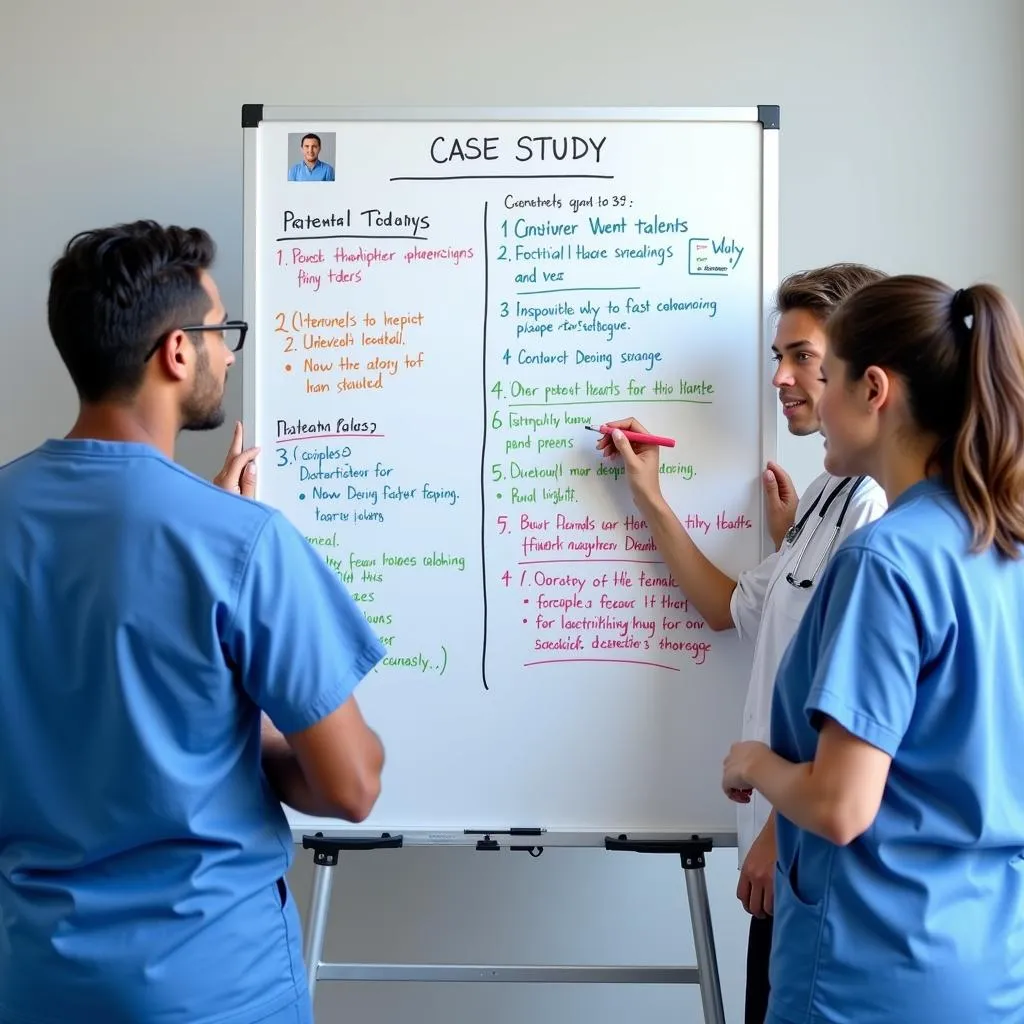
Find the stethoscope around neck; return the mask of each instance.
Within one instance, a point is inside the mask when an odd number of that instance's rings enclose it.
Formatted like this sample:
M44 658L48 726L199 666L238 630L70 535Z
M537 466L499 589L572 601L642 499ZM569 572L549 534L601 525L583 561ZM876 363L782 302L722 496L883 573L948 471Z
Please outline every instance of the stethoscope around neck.
M794 568L785 575L788 584L799 589L811 589L822 566L835 544L851 501L865 478L861 475L854 482L845 499L835 524L831 539L819 558L810 576L802 579L799 569L813 537L824 520L832 503L850 482L854 478L848 477L844 478L827 497L818 514L818 522L803 548ZM811 505L797 522L787 530L784 538L786 545L792 547L801 535L808 520L821 501L827 488L827 482Z

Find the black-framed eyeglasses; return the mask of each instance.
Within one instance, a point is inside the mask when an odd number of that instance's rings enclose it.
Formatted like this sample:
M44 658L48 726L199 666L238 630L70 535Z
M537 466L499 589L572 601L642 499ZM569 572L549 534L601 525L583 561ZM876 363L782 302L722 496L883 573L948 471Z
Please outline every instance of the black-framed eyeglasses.
M793 569L786 574L786 582L797 589L808 589L812 587L815 579L832 550L840 533L847 510L855 494L865 478L861 476L855 480L845 499L828 544L824 549L813 568L809 577L804 577L800 572L801 565L819 527L823 521L832 502L850 482L852 478L846 476L836 487L826 500L819 513L818 520L803 547ZM798 523L787 531L786 542L790 545L794 544L801 533L809 517L820 501L825 491L824 487Z
M236 352L242 349L248 330L248 322L241 320L230 320L219 323L184 325L175 329L185 332L216 332L220 333L225 344L231 352ZM144 361L148 361L160 347L170 331L160 337L147 354ZM230 338L228 332L237 332L237 338Z

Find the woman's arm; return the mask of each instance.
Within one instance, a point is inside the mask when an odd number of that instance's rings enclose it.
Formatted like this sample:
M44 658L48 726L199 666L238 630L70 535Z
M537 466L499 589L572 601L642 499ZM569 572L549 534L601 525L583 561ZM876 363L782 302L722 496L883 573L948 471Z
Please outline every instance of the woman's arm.
M722 786L732 800L748 802L752 788L763 794L777 812L801 828L819 835L838 845L845 846L857 838L870 827L878 813L892 760L888 754L855 736L833 719L825 717L813 762L792 763L775 754L766 744L750 741L734 744L725 760Z

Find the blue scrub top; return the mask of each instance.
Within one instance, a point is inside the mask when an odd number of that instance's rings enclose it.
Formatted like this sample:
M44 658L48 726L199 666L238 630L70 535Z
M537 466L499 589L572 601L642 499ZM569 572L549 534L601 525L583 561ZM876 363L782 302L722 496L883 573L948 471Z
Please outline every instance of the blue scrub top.
M779 814L770 1024L920 1022L939 1024L1017 1024L1024 1021L1024 792L1019 784L1024 758L1024 562L1006 560L994 550L971 556L969 523L950 492L937 481L923 481L901 494L881 519L860 529L839 547L779 668L773 705L771 747L792 763L812 761L823 714L893 758L880 810L868 831L844 848L798 828Z
M297 910L282 882L295 850L286 817L260 769L260 708L286 733L307 728L343 703L385 652L349 593L307 541L277 511L210 485L144 444L54 439L0 472L0 1023L227 1024L309 1019L309 1005Z

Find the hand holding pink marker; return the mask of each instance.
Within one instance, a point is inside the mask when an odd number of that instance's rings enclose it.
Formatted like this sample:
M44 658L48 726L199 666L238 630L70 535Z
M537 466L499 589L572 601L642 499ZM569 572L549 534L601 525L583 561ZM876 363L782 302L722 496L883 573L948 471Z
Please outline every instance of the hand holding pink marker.
M667 447L674 447L676 443L674 439L666 437L644 433L618 428L624 437L633 442L644 443ZM614 429L606 424L598 427L586 426L586 429L611 435Z

